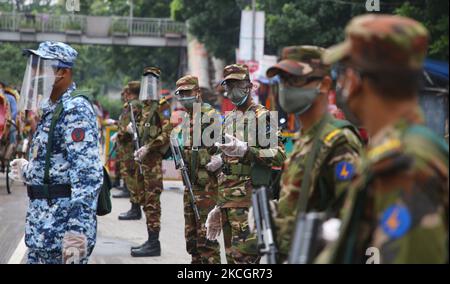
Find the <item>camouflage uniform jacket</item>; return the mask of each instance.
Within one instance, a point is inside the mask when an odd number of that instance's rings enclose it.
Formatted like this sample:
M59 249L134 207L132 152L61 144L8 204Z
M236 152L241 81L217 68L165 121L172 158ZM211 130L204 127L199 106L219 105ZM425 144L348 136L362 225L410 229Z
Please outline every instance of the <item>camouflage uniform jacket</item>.
M124 161L134 159L133 152L134 154L133 135L127 132L127 127L131 121L130 109L129 105L131 104L133 105L134 115L138 127L139 125L139 119L140 119L143 106L139 100L132 100L132 101L125 103L120 117L119 116L117 143L118 141L119 160Z
M448 213L449 191L448 167L449 157L448 146L443 139L439 138L432 132L421 125L422 121L418 111L413 112L395 124L385 128L372 139L363 160L359 176L352 184L344 207L342 228L339 240L322 255L320 262L347 263L359 263L372 262L366 254L368 248L375 248L376 252L370 252L378 255L380 263L441 263L448 262Z
M152 152L159 152L160 154L169 148L170 138L170 134L172 130L172 127L170 123L170 108L168 103L164 98L159 101L149 101L145 102L142 111L142 116L139 123L139 134L141 147L146 145L148 148L147 156L143 159L150 157Z
M290 245L298 209L301 188L304 175L311 175L311 182L309 191L307 212L327 212L332 216L336 216L340 210L349 185L354 174L362 146L356 129L346 122L335 119L326 113L323 129L319 134L321 121L306 132L301 134L294 147L293 151L284 164L284 169L281 179L281 191L277 217L275 221L277 230L279 248L282 255L287 255ZM321 144L311 172L305 174L307 159L313 148L314 138L318 135Z
M240 136L244 137L244 141L249 143L249 149L243 158L229 157L222 153L224 165L218 178L219 184L219 192L218 203L224 208L245 208L250 207L252 191L252 183L251 170L256 164L265 166L270 168L281 167L286 157L284 147L280 139L278 139L278 145L274 150L269 147L261 147L258 140L250 144L251 135L249 135L249 130L254 127L257 135L258 131L258 118L263 117L269 118L269 111L261 105L252 104L246 112L254 112L256 117L253 125L249 124L249 120L245 118L245 115L237 116L239 120L232 124L231 121L238 111L237 109L227 114L223 128L223 133L228 133L227 128L231 126L233 133L243 131ZM278 126L274 124L273 118L271 121L266 123L266 134L270 131L276 131L278 134ZM244 129L238 129L237 125L244 125Z
M54 131L53 140L53 151L50 163L50 184L71 184L71 198L61 198L49 200L39 199L31 200L29 204L26 218L25 241L27 246L32 249L50 251L62 251L62 238L67 231L73 231L85 234L88 240L88 248L92 249L95 244L97 223L96 219L97 199L103 179L103 168L100 158L98 132L96 116L89 102L82 97L72 98L71 94L75 89L75 83L60 98L57 103L44 105L42 117L32 140L29 157L29 164L23 169L26 185L42 185L44 181L44 175L45 161L48 133L54 111L59 102L63 102L63 110Z
M184 146L183 157L188 166L191 182L193 187L193 191L197 198L197 206L204 208L208 208L216 203L218 186L217 178L216 174L208 171L205 166L210 162L212 156L217 152L217 148L213 145L209 147L202 145L202 146L198 148L198 152L195 154L192 146ZM220 118L220 114L208 104L202 102L201 109L202 117L207 116L212 119L215 118L216 119ZM202 130L201 134L203 135L206 128L213 124L211 119L210 123L201 123ZM194 126L193 124L193 120L190 120L191 125L190 129L192 130ZM191 145L193 145L192 141L193 133L191 133ZM197 157L195 162L191 159L195 156Z

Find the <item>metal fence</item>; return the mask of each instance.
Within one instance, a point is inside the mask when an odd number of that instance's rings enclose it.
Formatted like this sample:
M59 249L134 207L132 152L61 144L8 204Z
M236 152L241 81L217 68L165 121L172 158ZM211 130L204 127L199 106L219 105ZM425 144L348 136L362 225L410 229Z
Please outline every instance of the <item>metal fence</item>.
M6 13L0 12L0 31L19 32L26 30L30 31L46 33L65 33L69 31L77 31L81 33L85 33L87 28L87 18L90 16L74 15L54 15L46 14ZM110 20L109 35L119 34L117 33L133 36L161 37L170 34L176 34L184 36L186 33L186 24L173 21L169 19L147 18L139 18L117 17L109 17Z

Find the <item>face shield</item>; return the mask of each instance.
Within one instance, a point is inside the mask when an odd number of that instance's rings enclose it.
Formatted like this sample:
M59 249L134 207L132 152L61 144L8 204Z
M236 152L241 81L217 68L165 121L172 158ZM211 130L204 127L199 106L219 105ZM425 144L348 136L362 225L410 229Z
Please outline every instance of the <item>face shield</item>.
M142 77L141 84L139 99L142 101L150 100L159 101L160 97L161 87L159 79L154 76L150 74L149 74Z
M21 94L18 108L21 111L29 110L34 112L38 111L43 103L49 100L56 78L56 72L58 64L58 60L47 60L33 54L29 56L29 57L22 83Z

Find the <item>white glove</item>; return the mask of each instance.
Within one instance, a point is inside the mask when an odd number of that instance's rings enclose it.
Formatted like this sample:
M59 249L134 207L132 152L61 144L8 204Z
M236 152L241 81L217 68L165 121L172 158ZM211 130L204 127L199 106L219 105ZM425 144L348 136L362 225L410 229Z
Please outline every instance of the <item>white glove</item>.
M110 141L115 143L116 142L117 142L118 133L116 133L110 137Z
M148 150L147 146L142 146L141 148L134 152L134 159L137 161L142 161L146 154L147 154Z
M10 163L11 171L11 178L14 180L21 182L25 182L24 172L24 168L28 165L29 162L27 160L23 159L15 159Z
M211 172L215 172L223 165L223 161L220 154L218 155L214 155L211 157L211 161L205 166L207 170Z
M328 242L333 242L337 240L338 239L341 225L341 221L339 219L333 218L335 219L330 219L323 223L322 225L323 239Z
M25 138L23 142L22 149L21 148L22 153L26 153L28 149L29 141L29 140Z
M63 264L79 264L81 259L85 258L87 255L87 239L85 235L74 231L66 232L63 238L62 245Z
M221 149L227 156L232 157L242 157L247 153L248 149L248 143L246 142L241 141L238 139L228 134L225 134L225 138L229 140L231 142L223 144L218 142L215 143L215 146Z
M127 125L126 130L129 134L133 134L134 132L133 127L131 122Z
M256 232L256 227L254 215L254 211L253 206L249 208L248 217L248 223L250 232L252 233ZM271 214L273 221L277 216L277 201L273 200L270 200L269 203L270 214Z
M215 206L215 208L209 212L205 225L207 229L207 233L206 235L207 239L212 241L216 240L218 236L219 236L222 229L221 210L220 206Z
M116 124L116 120L108 118L108 119L105 120L105 124L108 125L112 125Z

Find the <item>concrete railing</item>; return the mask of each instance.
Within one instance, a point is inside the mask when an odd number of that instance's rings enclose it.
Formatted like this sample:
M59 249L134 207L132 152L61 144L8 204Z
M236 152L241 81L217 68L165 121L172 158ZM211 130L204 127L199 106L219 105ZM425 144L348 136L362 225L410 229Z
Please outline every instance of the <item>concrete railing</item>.
M169 19L149 18L143 18L111 17L103 17L76 15L66 15L34 14L16 13L18 14L0 12L0 31L16 32L59 33L84 34L88 35L93 34L104 37L117 35L126 36L163 37L169 35L186 36L186 24L173 21Z

